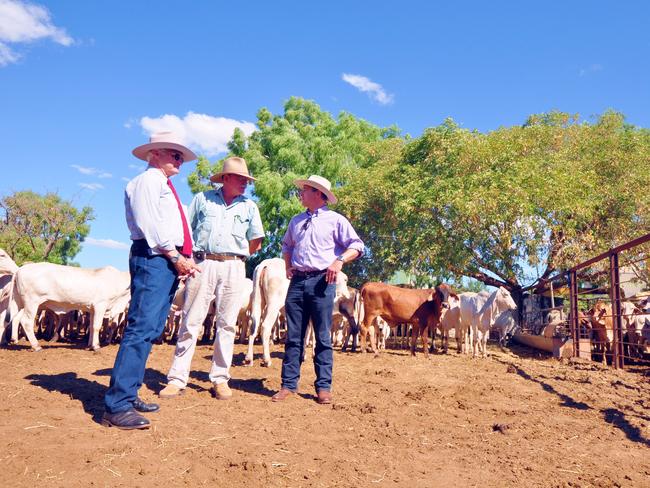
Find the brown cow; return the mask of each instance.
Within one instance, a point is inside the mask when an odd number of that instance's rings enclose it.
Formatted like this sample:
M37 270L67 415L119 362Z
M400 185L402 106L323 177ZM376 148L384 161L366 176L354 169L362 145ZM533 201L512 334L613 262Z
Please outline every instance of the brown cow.
M456 296L448 285L442 284L437 286L433 289L407 289L382 283L371 282L364 285L361 290L364 312L363 320L360 325L361 345L361 351L366 353L366 336L371 326L375 326L375 317L380 316L390 323L413 323L411 346L411 352L414 356L418 335L422 336L425 357L428 356L428 329L435 330L439 323L444 310L449 308L448 300L450 296ZM379 336L378 331L370 337L372 350L376 355L378 352L374 338Z
M589 325L592 331L592 342L597 353L602 355L602 364L607 366L606 356L611 354L611 346L613 338L613 331L612 308L611 304L601 301L597 301L591 309L586 314L589 319Z

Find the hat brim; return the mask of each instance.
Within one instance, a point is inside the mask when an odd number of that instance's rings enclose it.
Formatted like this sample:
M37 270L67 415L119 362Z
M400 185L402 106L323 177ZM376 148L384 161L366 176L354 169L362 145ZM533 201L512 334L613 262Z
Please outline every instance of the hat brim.
M248 174L239 172L220 172L210 177L210 181L216 183L223 183L223 176L227 174L233 174L241 176L243 176L251 181L256 181L256 178L255 178Z
M136 147L132 152L134 156L142 160L146 161L148 152L155 149L169 149L176 150L183 154L184 162L192 161L199 158L191 150L180 144L169 142L155 142L153 143L149 143Z
M303 189L304 186L309 186L317 189L326 195L328 202L334 204L338 201L336 197L331 191L327 189L322 185L311 180L305 179L298 179L293 182L298 188Z

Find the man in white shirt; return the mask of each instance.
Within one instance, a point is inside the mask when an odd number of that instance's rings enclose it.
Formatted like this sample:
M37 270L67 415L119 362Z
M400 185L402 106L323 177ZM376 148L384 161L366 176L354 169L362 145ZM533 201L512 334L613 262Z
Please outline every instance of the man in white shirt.
M160 409L158 405L145 403L138 398L138 391L143 382L146 363L153 342L161 335L180 278L194 275L199 269L191 258L192 241L186 216L175 189L169 178L177 174L183 162L196 159L196 155L180 143L171 132L153 134L149 142L132 150L135 156L148 162L148 168L128 183L125 192L125 206L127 223L133 242L129 259L131 279L131 298L128 315L128 320L112 372L109 388L105 395L105 411L101 424L125 429L141 429L149 427L149 421L137 412L154 412Z

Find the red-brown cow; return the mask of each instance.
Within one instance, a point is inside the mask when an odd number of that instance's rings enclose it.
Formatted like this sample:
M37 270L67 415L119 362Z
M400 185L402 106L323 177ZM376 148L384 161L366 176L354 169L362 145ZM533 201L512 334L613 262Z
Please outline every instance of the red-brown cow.
M363 320L360 325L361 333L361 351L366 352L366 335L375 322L375 317L380 316L390 323L412 323L411 352L414 356L418 335L421 335L424 349L425 356L428 356L428 329L435 330L440 322L443 311L449 308L448 300L450 296L456 296L448 285L444 284L439 285L432 289L407 289L381 283L372 282L364 285L361 291L364 310ZM370 336L372 350L376 355L378 352L375 340L379 335L376 329L375 334Z

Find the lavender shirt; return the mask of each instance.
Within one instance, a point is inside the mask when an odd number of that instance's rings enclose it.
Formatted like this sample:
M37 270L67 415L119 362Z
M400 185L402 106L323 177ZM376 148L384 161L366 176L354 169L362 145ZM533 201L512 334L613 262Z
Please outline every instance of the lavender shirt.
M348 249L353 249L362 254L364 250L364 244L346 218L324 206L316 210L313 214L308 210L292 218L282 242L282 253L291 255L291 264L293 268L302 271L325 270L341 254Z

